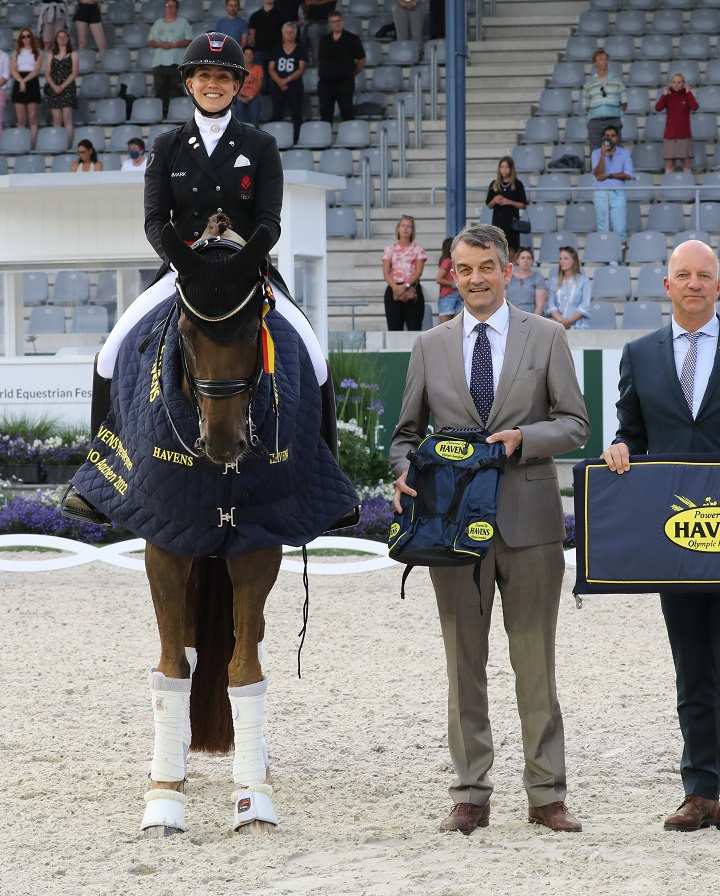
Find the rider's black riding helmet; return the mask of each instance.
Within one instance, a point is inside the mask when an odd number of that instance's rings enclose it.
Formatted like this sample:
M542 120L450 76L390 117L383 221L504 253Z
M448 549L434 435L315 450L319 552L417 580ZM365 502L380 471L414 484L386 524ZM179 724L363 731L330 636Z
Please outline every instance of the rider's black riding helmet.
M207 114L187 89L185 82L192 74L195 69L201 66L216 66L230 71L236 79L242 84L248 74L244 64L244 57L242 48L231 36L218 32L209 32L198 36L188 45L182 62L179 67L180 74L185 91L202 114ZM232 103L216 115L220 116L226 113Z

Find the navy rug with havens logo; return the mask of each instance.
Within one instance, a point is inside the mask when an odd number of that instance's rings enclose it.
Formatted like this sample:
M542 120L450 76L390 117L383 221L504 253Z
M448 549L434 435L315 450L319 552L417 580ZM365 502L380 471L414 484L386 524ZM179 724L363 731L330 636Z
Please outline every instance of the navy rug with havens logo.
M114 522L148 541L179 554L231 556L278 544L305 545L355 508L358 499L353 486L341 470L321 434L321 393L307 350L294 328L279 314L271 311L266 318L275 343L276 379L279 395L279 437L276 451L276 425L270 377L263 374L253 397L252 415L256 430L268 453L246 459L236 470L232 465L221 466L188 455L172 432L158 390L155 368L159 330L142 354L137 347L168 314L174 303L174 297L161 304L137 324L123 342L112 385L111 411L92 444L88 457L72 481L81 494ZM181 392L182 372L177 336L177 315L172 315L161 363L163 392L174 421L186 445L193 446L198 435L197 412Z

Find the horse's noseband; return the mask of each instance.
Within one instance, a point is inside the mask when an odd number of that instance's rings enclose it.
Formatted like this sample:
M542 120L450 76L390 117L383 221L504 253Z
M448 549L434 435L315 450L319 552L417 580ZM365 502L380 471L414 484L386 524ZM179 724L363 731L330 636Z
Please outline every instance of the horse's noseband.
M197 406L197 396L217 400L228 399L245 392L252 391L258 380L258 376L233 379L198 379L191 373L187 361L183 337L180 336L179 341L180 351L184 373L189 385L191 393Z

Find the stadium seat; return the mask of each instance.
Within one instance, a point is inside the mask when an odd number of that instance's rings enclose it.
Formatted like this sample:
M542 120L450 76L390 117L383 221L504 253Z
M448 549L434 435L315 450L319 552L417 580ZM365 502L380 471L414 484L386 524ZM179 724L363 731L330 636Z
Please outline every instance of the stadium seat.
M307 149L293 149L285 151L281 155L282 165L284 170L296 170L315 171L313 155L312 151Z
M644 34L646 30L646 16L644 11L640 10L620 10L615 17L614 32L618 34L622 34L634 36L640 36Z
M558 124L557 119L544 116L535 116L528 119L525 134L525 143L545 144L554 143L558 138Z
M414 65L409 72L407 80L407 85L409 89L414 90L415 76L419 74L421 82L421 89L424 91L429 91L431 86L431 71L429 65L419 64L421 65ZM439 83L437 88L440 88Z
M557 172L548 172L550 173L541 174L536 185L544 190L535 194L537 202L570 202L572 197L572 191L570 174Z
M72 163L76 160L77 156L71 153L67 153L54 156L52 160L51 169L51 173L70 173L72 170Z
M128 95L137 98L146 96L147 90L147 80L144 72L138 71L124 73L118 75L118 86L124 84Z
M15 156L14 174L42 174L46 173L46 165L44 156L34 155Z
M720 112L720 85L712 85L698 88L696 95L701 111L707 113L709 112L714 113ZM692 118L692 129L693 137L696 138L696 123L699 113L693 113ZM717 135L717 129L715 129L715 135ZM703 138L706 139L715 139L713 138Z
M99 155L99 160L102 164L105 171L120 171L125 157L119 153L103 153Z
M652 188L654 184L654 178L651 174L644 172L640 172L635 175L635 180L628 181L625 189L627 201L641 202L648 203L653 201L655 197L655 192Z
M370 171L373 176L380 176L380 170L381 152L379 147L370 147L372 148L362 150L360 154L360 159L367 157L370 161ZM388 151L387 156L387 170L389 176L393 176L393 161L390 153Z
M383 53L382 44L375 40L363 40L363 47L365 51L366 67L374 67L382 64L383 60Z
M666 8L673 9L689 10L693 4L693 0L660 0L660 5Z
M376 14L377 10L375 0L353 0L352 7L354 15L364 18L368 18Z
M372 73L372 89L376 91L391 92L396 93L402 89L402 72L399 68L386 65L382 65L375 68Z
M172 123L183 123L193 117L194 107L191 99L186 96L182 97L173 97L170 101L168 109L168 113L165 120Z
M564 228L572 232L578 234L592 233L596 231L596 214L594 204L590 202L581 202L568 205L566 208Z
M705 84L720 84L720 59L713 59L708 59L704 78Z
M542 171L545 166L544 150L542 146L534 145L519 145L512 148L512 154L515 164L516 170L520 173L537 173Z
M645 121L643 138L645 142L662 142L666 123L666 115L664 111L660 113L648 114Z
M292 148L293 144L293 125L289 122L280 121L282 122L269 122L262 124L260 129L274 137L280 150Z
M133 49L139 49L148 45L148 40L149 30L146 24L139 23L133 24L126 24L123 29L122 36L122 42L123 46ZM186 6L187 0L182 4L183 16L186 16Z
M315 148L320 149L328 147L332 144L332 128L330 123L322 121L310 121L302 124L297 145L298 148ZM290 124L290 141L292 144L292 127Z
M672 35L677 35L681 34L686 30L684 25L682 12L678 10L666 9L655 10L655 12L650 18L651 27L654 32Z
M123 99L116 98L98 100L95 106L94 120L97 124L112 125L123 123L126 121L126 105ZM145 102L145 100L140 100L137 102Z
M80 140L89 140L93 145L97 152L103 152L105 149L105 128L100 126L84 126L86 127L77 128L74 135L74 146L77 146Z
M542 90L539 98L538 111L540 115L561 116L569 115L572 110L572 93L569 89L557 88L546 88Z
M591 7L598 10L615 11L622 5L622 0L591 0ZM631 6L630 2L627 6Z
M612 330L616 329L616 314L614 306L610 303L592 303L590 309L590 315L588 323L590 330Z
M649 208L647 218L647 229L650 231L659 231L663 233L673 233L685 229L684 216L682 206L675 203L659 202L652 204Z
M107 333L109 329L108 312L107 308L101 305L89 305L74 308L72 313L69 332L78 333Z
M357 148L364 148L370 145L370 131L368 122L361 120L351 120L340 123L335 140L333 145L338 147Z
M582 34L589 35L603 36L609 33L609 19L608 14L605 10L589 9L582 13L578 20L578 32Z
M327 208L326 216L327 238L355 238L357 230L357 222L355 209L347 207L340 207L336 208Z
M346 186L336 194L336 203L341 206L362 206L364 199L362 178L358 177L348 177L346 180ZM373 191L371 188L370 193L370 203L373 204Z
M433 47L436 49L438 64L444 66L447 62L447 49L445 39L441 38L427 40L424 45L424 57L429 63Z
M717 234L720 230L720 203L716 202L707 202L703 201L700 205L700 228L704 231ZM694 220L693 215L690 220Z
M17 3L7 4L6 20L8 25L14 29L19 29L28 26L29 22L33 20L32 12L27 9L28 3L16 2Z
M699 63L697 59L684 57L669 63L668 72L670 74L677 72L683 74L687 83L693 86L698 84L701 78L700 67Z
M32 309L27 328L27 333L34 335L51 333L52 334L60 334L65 332L65 313L63 309L51 306L40 306Z
M635 294L635 298L639 300L666 300L667 297L664 286L664 279L666 275L666 267L661 264L651 264L643 265L640 269Z
M666 255L666 239L663 233L648 230L630 235L627 259L628 264L639 264L649 262L664 262Z
M691 172L678 172L665 173L661 179L661 188L657 194L658 199L665 202L692 202L695 198L695 178Z
M637 116L633 114L623 114L621 134L622 143L626 145L629 144L639 142L639 129Z
M631 290L631 281L629 267L616 265L599 266L594 272L592 282L592 297L593 301L609 300L624 301L629 298Z
M49 154L53 155L66 152L68 149L68 138L67 131L61 127L57 128L53 127L43 127L38 130L36 145L34 152L40 154Z
M604 46L611 60L620 62L625 61L629 61L635 58L636 54L634 37L630 35L617 33L609 36L604 42Z
M74 305L88 302L89 296L89 279L87 273L80 271L64 270L57 273L51 303L55 305Z
M620 235L615 232L594 232L587 235L585 244L584 261L587 262L613 264L621 262L622 249Z
M110 305L116 304L117 299L117 279L115 270L98 271L95 300L93 300L95 304Z
M593 53L597 48L597 40L592 36L581 34L575 34L569 38L566 45L565 53L567 60L579 61L585 63L592 58Z
M585 153L585 147L581 144L564 143L556 145L552 150L550 161L552 163L558 162L563 156L580 158L584 165ZM578 170L572 166L569 166L569 170ZM563 165L563 167L555 170L562 170L568 166Z
M565 87L578 89L581 88L585 81L585 67L583 62L575 61L556 62L551 79L552 86L561 88Z
M698 230L685 230L671 237L672 248L674 249L683 242L690 240L698 240L706 243L710 246L711 242L710 235L704 231Z
M130 124L117 125L112 129L108 149L109 152L118 153L127 153L127 144L130 139L138 138L142 138L142 129L136 125Z
M626 95L628 103L627 109L627 113L634 114L645 115L649 113L651 106L647 88L643 87L626 87Z
M632 155L635 171L660 171L664 169L663 145L659 143L641 143L635 145L632 151Z
M158 7L155 0L145 0L141 5L139 14L136 13L136 18L148 24L153 24L158 17Z
M88 99L102 99L111 95L111 87L109 74L104 73L95 73L83 75L79 88L79 95Z
M381 121L378 128L384 130L387 136L387 146L399 146L399 129L397 119ZM408 133L407 124L406 124L404 137L405 145L408 143Z
M321 173L332 174L340 176L352 176L353 172L353 158L352 151L348 149L334 148L328 148L321 152L318 169Z
M148 150L152 149L156 139L162 134L174 129L173 124L161 123L155 125L151 125L148 131L148 135L145 141Z
M390 42L387 47L386 58L387 63L391 65L413 65L418 62L420 49L417 42L413 40L396 40Z
M556 232L558 228L557 215L556 210L554 205L538 203L534 203L529 205L527 213L531 226L532 233Z
M139 98L133 103L130 121L139 124L151 124L159 122L163 119L162 110L162 99L155 97L150 98Z
M0 135L0 154L9 155L18 155L30 152L30 131L26 128L5 128Z
M130 52L127 46L108 48L102 56L101 66L103 71L109 74L119 74L130 69L131 65L130 58Z
M642 230L641 212L640 203L636 202L627 202L626 207L626 223L627 233L633 233Z
M661 80L660 62L652 60L636 60L630 64L628 83L633 86L657 87Z
M130 0L115 0L109 7L106 20L116 25L126 25L132 22L135 15L134 8L134 3Z
M48 278L46 272L34 271L23 273L21 281L21 301L25 306L38 305L45 303L48 298Z
M146 47L137 50L135 68L139 71L150 72L153 67L153 59L155 51L153 48Z
M565 127L564 140L571 143L581 143L587 141L587 120L585 116L573 116L567 118ZM555 123L556 119L544 119ZM531 119L528 123L528 130L531 122L536 119ZM543 142L556 142L557 136L555 140ZM527 141L530 142L542 142L540 141Z
M707 35L717 34L720 29L720 11L713 9L704 9L699 7L691 12L687 30L695 33Z
M638 58L648 60L665 60L672 57L673 49L673 45L672 36L665 34L647 34L641 39Z
M687 33L681 35L677 51L678 57L683 60L700 60L709 59L710 53L710 43L709 36L705 34ZM698 80L692 80L690 84L696 84Z
M94 72L96 65L96 53L95 49L83 48L77 50L79 65L79 73L83 76Z
M720 172L708 172L703 179L703 185L705 188L701 193L701 201L716 201L720 200Z
M554 233L546 233L542 236L539 263L558 263L559 251L561 247L568 246L577 247L577 240L575 234L565 230Z
M202 0L183 0L181 7L182 11L182 16L190 22L197 22L202 21L205 17L204 5ZM249 5L246 2L246 13Z
M626 330L652 330L659 329L662 325L662 312L661 307L658 303L636 302L628 302L623 307L623 315L622 328Z

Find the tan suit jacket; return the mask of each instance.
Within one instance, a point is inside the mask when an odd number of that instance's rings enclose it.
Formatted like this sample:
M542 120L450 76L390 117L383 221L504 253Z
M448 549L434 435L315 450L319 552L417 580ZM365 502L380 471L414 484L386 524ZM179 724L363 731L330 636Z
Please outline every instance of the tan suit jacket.
M518 427L524 436L519 451L512 456L501 479L498 501L497 524L502 538L509 547L526 547L564 540L565 534L562 507L553 457L584 445L590 431L587 413L563 327L557 322L524 312L508 303L510 313L504 361L486 429L491 433ZM463 358L463 313L451 320L421 334L415 343L410 360L400 418L390 447L390 462L397 476L408 466L407 453L425 437L430 414L436 430L444 427L483 426L466 382Z

